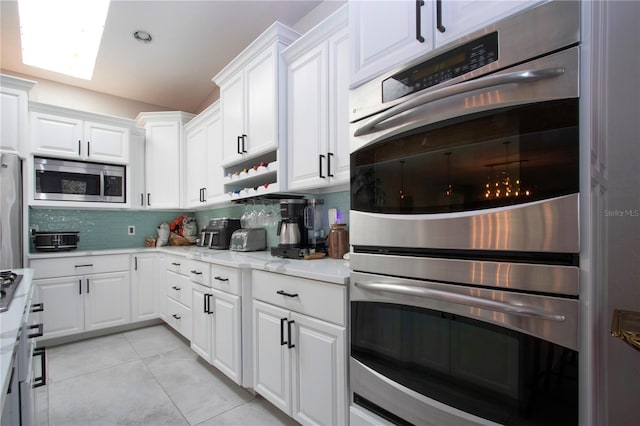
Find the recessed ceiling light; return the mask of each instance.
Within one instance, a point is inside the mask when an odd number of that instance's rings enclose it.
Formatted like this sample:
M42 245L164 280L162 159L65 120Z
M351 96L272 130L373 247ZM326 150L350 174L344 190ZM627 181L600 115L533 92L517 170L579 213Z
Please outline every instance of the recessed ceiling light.
M148 32L140 30L136 31L135 31L133 35L135 39L141 42L146 43L150 43L152 40L152 36Z
M29 65L89 80L92 78L94 67L109 7L109 0L96 0L92 1L78 0L53 1L19 0L19 11L23 64Z

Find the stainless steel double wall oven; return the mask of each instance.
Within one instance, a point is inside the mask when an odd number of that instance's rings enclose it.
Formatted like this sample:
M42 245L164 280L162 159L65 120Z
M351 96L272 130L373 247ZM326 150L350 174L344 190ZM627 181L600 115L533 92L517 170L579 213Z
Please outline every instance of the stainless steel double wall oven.
M350 367L352 404L361 406L396 423L447 425L487 423L535 425L578 424L579 212L579 2L550 2L503 20L351 91L351 268L351 350Z

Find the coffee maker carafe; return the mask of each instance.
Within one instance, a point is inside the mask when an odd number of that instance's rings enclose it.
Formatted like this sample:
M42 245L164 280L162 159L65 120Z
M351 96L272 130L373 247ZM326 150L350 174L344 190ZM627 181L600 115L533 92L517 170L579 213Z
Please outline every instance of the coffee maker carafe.
M304 225L304 212L307 202L305 199L284 199L280 201L280 212L281 218L277 228L277 234L279 238L279 246L271 248L271 254L275 256L293 258L301 258L309 252L306 248L307 242L307 230Z

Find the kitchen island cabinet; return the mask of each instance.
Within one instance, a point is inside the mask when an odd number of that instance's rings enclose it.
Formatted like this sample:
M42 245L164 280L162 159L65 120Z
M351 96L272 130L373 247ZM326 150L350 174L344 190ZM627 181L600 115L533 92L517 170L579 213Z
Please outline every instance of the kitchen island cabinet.
M158 318L158 294L159 292L157 282L157 253L147 253L145 254L135 254L131 256L131 292L132 322L143 321Z
M32 259L29 266L34 269L34 281L37 303L44 303L47 308L43 313L44 332L43 339L48 339L128 324L131 318L130 312L131 306L129 263L129 255L116 255Z
M254 270L252 274L253 300L254 372L254 389L277 407L302 424L314 424L347 425L347 395L346 308L347 300L344 286Z

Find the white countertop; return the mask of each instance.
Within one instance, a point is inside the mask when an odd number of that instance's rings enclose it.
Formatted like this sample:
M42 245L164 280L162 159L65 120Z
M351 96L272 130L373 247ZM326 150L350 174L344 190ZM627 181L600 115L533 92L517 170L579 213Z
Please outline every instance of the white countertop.
M289 259L271 256L270 251L240 252L225 250L216 250L194 246L165 246L156 248L147 248L108 250L80 251L71 251L48 253L29 253L29 259L42 259L56 257L121 254L128 254L141 253L153 251L182 256L215 264L240 268L254 269L295 276L345 285L348 283L350 273L349 262L341 259L325 259L305 260Z
M28 313L31 302L33 269L12 269L12 271L23 276L23 277L16 290L7 311L0 314L0 379L2 386L2 392L1 396L0 407L4 407L4 402L9 383L12 356L16 345L19 332L23 320L26 320L25 313Z

